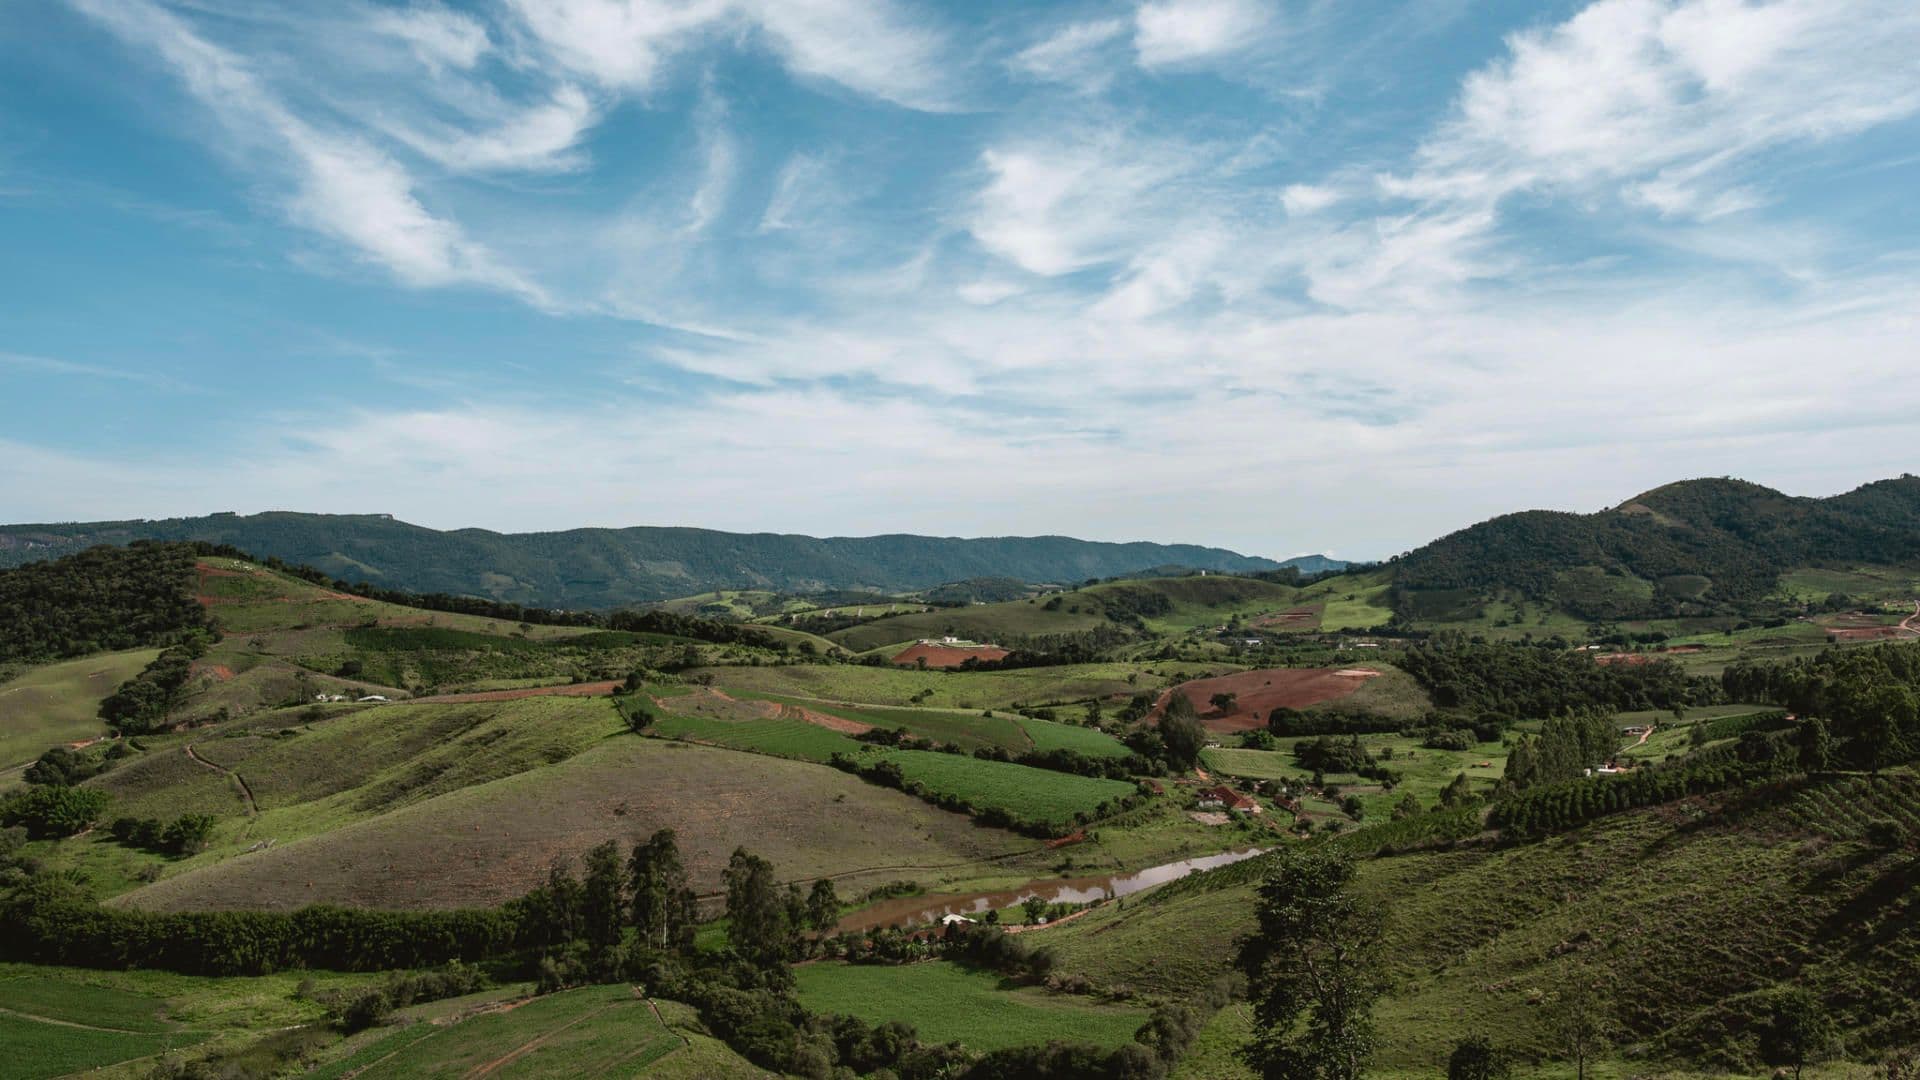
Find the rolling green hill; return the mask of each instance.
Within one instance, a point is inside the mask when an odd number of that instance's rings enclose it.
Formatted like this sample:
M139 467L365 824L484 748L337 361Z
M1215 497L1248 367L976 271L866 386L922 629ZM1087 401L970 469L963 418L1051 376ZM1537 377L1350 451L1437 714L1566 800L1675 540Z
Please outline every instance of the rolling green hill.
M1475 618L1489 602L1537 602L1582 619L1605 620L1734 613L1754 610L1780 587L1783 574L1801 567L1913 566L1920 563L1920 477L1908 476L1873 483L1831 499L1792 497L1758 485L1726 479L1684 481L1661 487L1595 515L1531 511L1502 516L1441 538L1396 560L1391 567L1396 611L1416 621L1440 623Z
M741 534L686 528L579 529L552 533L502 534L476 528L441 532L377 515L326 515L274 512L246 516L227 514L167 520L0 526L0 565L44 559L103 543L123 544L136 539L199 540L233 545L258 555L312 566L335 576L411 591L474 595L548 606L601 609L684 596L717 589L768 589L789 592L865 587L899 590L926 588L970 578L1011 577L1030 582L1069 582L1116 576L1168 564L1218 571L1247 572L1279 568L1275 561L1202 546L1092 542L1057 536L966 539L900 535L828 538L766 533Z

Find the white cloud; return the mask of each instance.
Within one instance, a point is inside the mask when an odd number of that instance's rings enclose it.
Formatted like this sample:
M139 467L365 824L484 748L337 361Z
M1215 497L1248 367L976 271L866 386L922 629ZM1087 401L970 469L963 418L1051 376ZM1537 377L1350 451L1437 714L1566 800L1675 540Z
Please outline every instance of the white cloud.
M1298 183L1289 185L1282 190L1281 197L1283 207L1289 215L1296 216L1310 215L1326 209L1336 203L1341 196L1338 190L1328 186Z
M1129 23L1121 19L1102 19L1069 24L1017 53L1007 64L1014 72L1037 80L1072 85L1087 92L1103 89L1112 79L1116 64L1109 50L1129 30Z
M596 108L581 88L563 84L555 89L550 100L504 116L490 129L473 131L457 125L440 123L415 127L397 123L386 124L385 130L402 143L439 164L458 172L531 171L563 171L581 168L587 161L577 148L581 137L597 120Z
M486 28L476 19L430 2L405 9L379 8L368 19L369 28L405 42L418 60L435 71L445 68L471 69L492 46Z
M508 0L527 32L568 69L619 90L648 91L657 86L671 60L706 40L756 29L793 73L837 83L857 92L913 108L942 109L952 106L943 59L944 39L938 31L914 21L888 0Z
M1272 22L1273 14L1261 0L1148 0L1135 10L1135 47L1140 65L1149 69L1194 64L1241 51L1256 43Z
M179 18L143 0L70 0L78 9L132 45L153 50L182 78L189 90L233 138L239 160L264 152L291 175L295 189L288 200L288 211L297 222L353 246L364 259L380 264L405 283L418 286L474 284L510 291L535 302L545 302L540 290L464 234L455 222L430 213L415 194L413 179L403 166L364 140L320 130L293 113L240 58L194 34Z
M1130 238L1140 235L1142 206L1156 198L1161 185L1195 162L1182 162L1181 155L1111 131L1100 131L1075 139L1057 139L1050 144L1034 141L986 150L981 159L990 178L976 196L966 228L983 247L1033 273L1055 276L1127 256Z
M1561 25L1511 36L1508 57L1472 75L1464 85L1455 118L1420 151L1420 167L1398 186L1404 194L1426 197L1499 197L1522 188L1625 188L1630 195L1651 182L1655 205L1667 211L1716 206L1723 177L1755 153L1787 143L1825 141L1920 112L1920 66L1912 62L1920 43L1920 8L1903 0L1779 0L1764 4L1735 0L1600 0Z
M944 40L937 31L914 22L888 0L761 0L748 6L751 16L774 41L788 67L799 74L826 79L871 96L913 108L943 110L954 106L947 83L948 61L943 56Z

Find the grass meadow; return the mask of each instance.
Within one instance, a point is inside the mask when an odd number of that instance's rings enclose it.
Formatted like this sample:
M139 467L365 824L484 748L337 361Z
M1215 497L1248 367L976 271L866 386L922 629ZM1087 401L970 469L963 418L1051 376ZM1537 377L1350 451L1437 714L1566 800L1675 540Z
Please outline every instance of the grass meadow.
M1000 976L940 961L899 966L817 963L795 970L800 1001L815 1013L855 1015L871 1022L900 1020L913 1025L923 1042L955 1041L979 1051L1043 1043L1051 1039L1088 1042L1111 1048L1126 1044L1147 1017L1143 1009L1094 1004L1086 999L1006 985Z
M35 667L0 685L0 770L31 762L50 747L99 735L108 729L96 718L100 702L157 656L159 649L143 649L100 654Z

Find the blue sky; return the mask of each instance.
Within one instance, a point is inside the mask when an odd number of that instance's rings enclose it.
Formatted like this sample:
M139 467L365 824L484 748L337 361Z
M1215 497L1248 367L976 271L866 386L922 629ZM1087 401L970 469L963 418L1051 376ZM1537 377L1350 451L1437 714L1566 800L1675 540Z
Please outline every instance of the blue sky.
M1062 534L1217 543L1256 553L1385 556L1495 513L1534 505L1591 511L1681 476L1735 475L1814 495L1913 469L1920 448L1920 7L1909 0L1600 0L1591 4L1262 0L935 4L886 0L496 0L469 5L126 0L21 0L0 23L0 519L69 520L285 509L385 512L440 528L671 524L826 534Z

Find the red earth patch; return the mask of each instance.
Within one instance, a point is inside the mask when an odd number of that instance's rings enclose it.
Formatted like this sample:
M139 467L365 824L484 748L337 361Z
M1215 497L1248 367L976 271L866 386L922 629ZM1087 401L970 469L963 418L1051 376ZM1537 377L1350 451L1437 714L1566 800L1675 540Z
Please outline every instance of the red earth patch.
M1206 729L1218 733L1233 733L1265 728L1269 712L1280 707L1300 709L1346 697L1380 672L1362 669L1262 669L1186 682L1160 695L1152 715L1157 720L1173 693L1183 693L1193 705ZM1222 692L1236 695L1234 705L1224 713L1215 710L1211 699Z
M1009 655L1009 651L990 645L968 647L933 644L923 642L910 647L892 658L891 663L898 666L917 666L919 661L924 658L926 668L957 668L970 658L986 662L1000 660Z

